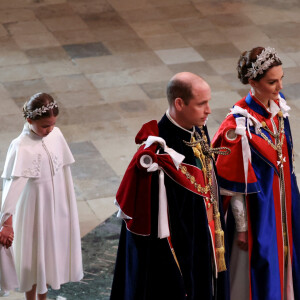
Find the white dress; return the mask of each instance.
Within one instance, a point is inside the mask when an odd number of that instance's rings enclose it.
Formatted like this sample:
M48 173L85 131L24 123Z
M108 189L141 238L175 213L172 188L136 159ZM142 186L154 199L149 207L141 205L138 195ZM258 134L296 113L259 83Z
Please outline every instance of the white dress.
M13 243L13 255L20 291L25 292L31 290L33 284L37 284L37 293L42 294L47 292L47 284L54 289L59 289L61 284L71 281L79 281L83 276L80 233L76 201L70 167L74 160L70 150L60 130L56 126L48 136L41 138L31 131L26 123L20 136L12 141L8 151L2 176L3 180L3 188L1 218L1 224L12 214L15 237ZM5 273L1 270L1 278L7 274L13 278L13 271ZM2 247L1 251L6 253L9 260L9 252Z

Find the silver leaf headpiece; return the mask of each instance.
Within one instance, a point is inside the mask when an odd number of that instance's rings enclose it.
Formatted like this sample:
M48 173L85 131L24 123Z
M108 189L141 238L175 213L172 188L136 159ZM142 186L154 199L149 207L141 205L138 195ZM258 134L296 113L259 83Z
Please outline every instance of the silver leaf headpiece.
M30 112L26 112L26 118L33 119L37 116L37 115L42 116L43 113L45 113L50 110L58 106L56 101L49 103L46 105L36 109Z
M245 77L248 77L250 79L256 78L259 74L263 74L264 71L267 70L274 61L280 62L280 59L275 49L270 47L266 47L258 56L257 54L257 58L255 62L252 62L252 67L248 69L247 73L246 73Z

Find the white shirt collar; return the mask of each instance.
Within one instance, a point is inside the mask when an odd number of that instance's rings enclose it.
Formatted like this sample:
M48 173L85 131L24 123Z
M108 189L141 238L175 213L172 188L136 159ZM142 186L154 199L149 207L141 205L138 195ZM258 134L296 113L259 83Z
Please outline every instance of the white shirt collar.
M288 112L291 108L288 106L286 101L279 95L279 105L281 110L283 114L283 116L284 118L289 116L289 113Z
M268 110L269 110L272 115L272 119L281 109L284 118L289 116L289 114L288 112L291 108L287 105L285 100L280 96L279 97L279 107L275 101L270 101L270 106Z
M184 128L177 123L171 116L169 112L169 108L168 110L167 108L166 115L171 122L176 126L185 131L191 134L191 136L193 136L195 132L195 126L193 126L193 130L191 131Z
M270 104L269 108L266 109L272 114L272 118L277 115L277 114L280 110L279 106L277 105L275 101L271 100L270 99Z

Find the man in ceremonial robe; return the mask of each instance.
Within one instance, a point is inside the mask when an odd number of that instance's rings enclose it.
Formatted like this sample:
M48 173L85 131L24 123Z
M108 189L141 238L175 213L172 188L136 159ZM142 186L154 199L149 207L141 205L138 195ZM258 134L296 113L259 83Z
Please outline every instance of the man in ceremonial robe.
M118 215L124 219L122 226L111 294L111 300L160 300L164 299L181 300L185 299L194 300L199 299L212 300L229 299L227 260L227 254L224 243L224 223L223 214L218 201L218 189L212 151L205 122L211 111L209 105L211 90L207 82L195 74L184 72L175 75L168 84L167 93L169 108L158 124L155 120L145 124L136 137L136 143L141 145L126 171L116 196L116 203L119 207Z

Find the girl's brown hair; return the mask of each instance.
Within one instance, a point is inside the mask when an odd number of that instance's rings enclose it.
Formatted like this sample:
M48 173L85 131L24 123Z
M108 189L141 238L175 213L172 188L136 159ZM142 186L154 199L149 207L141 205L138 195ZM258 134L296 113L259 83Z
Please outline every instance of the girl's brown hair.
M43 118L54 116L56 116L59 114L59 110L57 105L52 96L46 93L37 93L32 96L28 101L26 101L23 107L23 115L25 119L30 118L28 119L37 120ZM40 110L39 109L43 112L41 114L35 113ZM49 104L50 105L50 109L42 109L45 108L49 108Z

